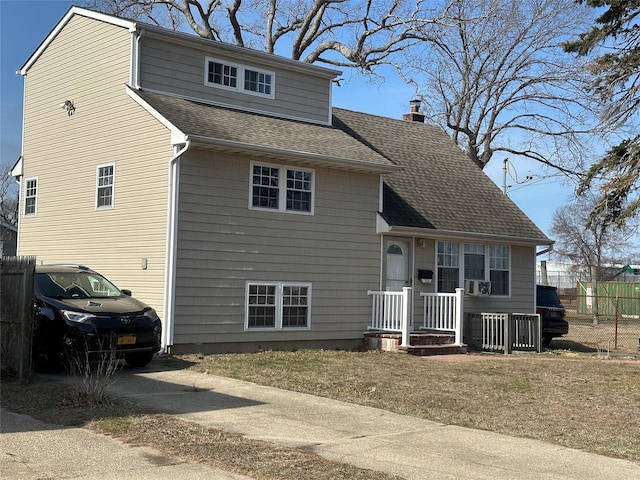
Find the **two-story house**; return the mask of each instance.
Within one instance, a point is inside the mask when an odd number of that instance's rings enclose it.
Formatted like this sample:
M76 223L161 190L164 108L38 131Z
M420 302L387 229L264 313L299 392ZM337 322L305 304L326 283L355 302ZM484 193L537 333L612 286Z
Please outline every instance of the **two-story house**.
M73 7L20 69L25 83L23 153L13 170L20 183L19 253L46 263L79 263L91 266L157 309L164 321L164 345L170 352L214 352L299 347L351 347L359 343L373 316L369 292L412 288L417 314L420 292L452 292L458 287L491 286L491 295L466 297L465 311L534 311L536 248L552 243L438 127L425 124L415 108L401 121L332 107L332 87L338 71Z

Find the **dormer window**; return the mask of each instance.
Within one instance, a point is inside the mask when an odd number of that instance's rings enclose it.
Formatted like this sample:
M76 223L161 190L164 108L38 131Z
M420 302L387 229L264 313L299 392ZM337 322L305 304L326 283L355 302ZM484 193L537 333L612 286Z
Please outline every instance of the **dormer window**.
M208 78L208 83L210 83L219 86L228 87L233 89L237 89L237 72L238 68L235 66L211 60L209 61Z
M275 73L270 71L262 70L209 57L207 57L205 68L205 85L274 99L274 83Z
M272 75L269 73L257 71L255 70L245 69L245 78L244 89L248 91L271 96L271 83Z

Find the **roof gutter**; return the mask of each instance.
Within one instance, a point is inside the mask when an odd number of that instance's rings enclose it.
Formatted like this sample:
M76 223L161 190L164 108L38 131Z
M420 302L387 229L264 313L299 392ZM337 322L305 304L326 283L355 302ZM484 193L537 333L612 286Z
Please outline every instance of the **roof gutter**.
M547 238L532 238L473 232L467 232L416 227L396 226L388 225L384 219L378 213L377 229L377 233L391 233L399 235L434 238L437 239L450 239L454 238L467 239L488 239L507 243L515 245L527 245L529 246L548 245L550 250L555 242Z
M169 162L169 187L168 210L167 233L167 243L165 264L164 301L164 327L162 333L162 347L164 352L168 354L168 347L172 345L174 341L175 311L175 290L178 224L177 219L177 206L179 191L179 179L180 159L191 146L191 142L188 138L179 150L177 145L174 153Z

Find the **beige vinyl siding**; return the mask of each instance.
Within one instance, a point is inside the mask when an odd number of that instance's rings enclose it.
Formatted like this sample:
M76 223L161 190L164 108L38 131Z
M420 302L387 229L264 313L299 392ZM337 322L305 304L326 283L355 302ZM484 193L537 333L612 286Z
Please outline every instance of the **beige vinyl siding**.
M206 50L195 47L189 47L152 38L143 38L141 45L140 80L142 88L161 91L250 110L326 123L329 116L331 82L329 78L303 74L272 65L264 65L234 58L214 49ZM275 73L274 83L275 99L232 91L205 85L205 57L210 57Z
M26 86L24 141L24 178L38 176L38 203L37 216L20 218L20 254L37 256L38 261L46 263L83 263L104 274L122 288L131 289L136 297L152 305L162 316L164 275L166 251L168 164L173 152L168 131L149 115L126 94L125 87L129 77L130 35L126 29L76 16L70 21L29 70L25 78ZM96 166L115 163L114 209L96 210ZM76 108L74 115L68 116L60 106L65 100L72 100ZM142 258L147 258L148 269L141 269Z
M315 216L254 210L248 208L251 158L200 152L182 161L179 212L179 239L175 344L329 340L360 339L370 319L370 299L365 292L379 284L379 239L375 232L375 214L378 203L378 176L315 169ZM302 331L281 330L261 332L244 330L246 281L307 282L312 284L311 329Z
M511 295L507 297L492 296L486 297L465 296L465 312L511 312L526 313L535 311L534 305L535 255L535 248L530 246L523 246L511 245L511 268L510 272L511 282ZM414 244L415 258L415 267L413 273L413 279L415 292L414 297L414 309L417 321L422 323L423 299L419 296L420 291L432 293L436 291L437 285L436 274L437 270L436 261L436 240L427 239L424 248ZM431 284L422 284L417 278L417 269L428 269L434 271L434 278ZM475 240L471 243L497 244L493 241L485 242ZM466 241L453 239L449 241L458 241L462 246Z

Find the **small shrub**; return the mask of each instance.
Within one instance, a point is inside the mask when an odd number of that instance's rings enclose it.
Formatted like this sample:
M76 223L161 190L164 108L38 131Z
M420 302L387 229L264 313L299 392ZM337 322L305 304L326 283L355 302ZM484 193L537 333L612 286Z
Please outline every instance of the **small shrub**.
M69 354L67 372L70 378L74 393L75 401L91 405L103 404L107 401L106 389L115 382L117 374L122 367L114 346L111 346L99 354L89 352L87 348L78 348Z

